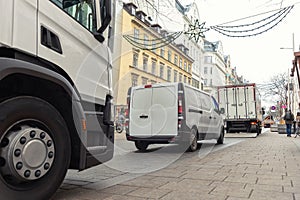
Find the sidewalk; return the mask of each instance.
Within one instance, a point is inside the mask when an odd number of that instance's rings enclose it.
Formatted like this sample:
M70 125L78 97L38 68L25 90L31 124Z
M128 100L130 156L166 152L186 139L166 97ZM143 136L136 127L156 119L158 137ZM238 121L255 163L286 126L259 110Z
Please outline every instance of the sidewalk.
M248 199L253 200L300 200L300 137L286 137L286 135L267 132L255 138L251 138L230 147L209 154L205 157L200 158L197 153L189 153L182 159L163 169L136 178L111 187L100 190L79 189L72 191L73 199L90 199L109 200L113 199L117 200L132 199L158 199L169 200L184 199L188 200L192 199L199 200L244 200Z

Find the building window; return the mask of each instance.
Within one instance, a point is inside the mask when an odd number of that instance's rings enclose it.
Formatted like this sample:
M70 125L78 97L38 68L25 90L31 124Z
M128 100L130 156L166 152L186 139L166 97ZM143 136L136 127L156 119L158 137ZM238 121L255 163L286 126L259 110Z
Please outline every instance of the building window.
M211 66L210 70L210 74L214 73L213 72L213 68Z
M179 67L182 68L182 58L180 58L179 61Z
M142 77L142 85L146 85L148 81L148 79L144 77Z
M144 34L144 43L145 47L147 47L149 43L149 39L148 35Z
M139 29L135 28L134 29L134 39L137 41L139 38Z
M170 81L171 81L171 68L169 66L167 69L167 80Z
M153 41L152 44L152 52L156 53L156 41Z
M207 79L204 79L203 82L204 86L207 86Z
M212 56L205 56L204 59L204 63L212 63Z
M174 57L174 64L177 65L178 65L178 56L176 54Z
M160 78L164 78L164 64L162 63L160 63Z
M133 56L133 64L132 62L133 67L136 67L137 69L138 65L138 53L135 53L134 51Z
M212 79L210 79L210 86L214 85L212 83Z
M182 82L182 73L180 73L179 76L179 82Z
M175 69L174 71L174 82L177 82L177 75L178 73Z
M163 46L160 50L160 56L164 58L165 52L165 50Z
M154 75L156 75L156 61L152 60L152 64L151 73Z
M148 57L144 56L143 59L143 70L147 72L148 68Z
M188 62L184 61L184 70L187 71L187 63Z
M138 84L138 75L134 74L131 74L132 87L139 85Z
M172 55L172 51L170 50L168 50L168 61L172 62L171 61Z
M158 83L154 80L151 80L150 83L153 84Z
M188 78L188 84L191 85L191 78Z
M184 83L186 83L186 80L187 78L184 74Z
M207 74L208 68L206 67L204 67L204 74Z
M191 65L189 63L188 68L188 72L191 73Z

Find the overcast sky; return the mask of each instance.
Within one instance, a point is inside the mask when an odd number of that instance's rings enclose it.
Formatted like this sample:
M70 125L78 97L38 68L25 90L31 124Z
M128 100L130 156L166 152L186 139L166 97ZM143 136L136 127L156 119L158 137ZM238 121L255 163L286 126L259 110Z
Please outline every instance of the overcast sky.
M254 37L240 38L229 38L213 31L207 32L206 37L209 41L221 40L223 44L225 54L230 54L232 65L237 67L237 71L239 75L243 75L248 81L258 83L265 83L269 81L271 76L284 72L289 72L292 65L293 53L292 49L280 49L281 47L288 48L292 48L292 34L294 33L296 51L299 51L300 37L300 30L299 26L300 20L300 4L296 4L295 6L283 21L275 27L267 32ZM280 4L274 5L276 3L280 3L282 0L274 0L270 3L271 0L228 0L224 1L216 0L196 0L200 14L201 21L205 21L207 26L211 26L260 13L280 8ZM283 7L289 6L296 3L297 1L284 0L282 6Z

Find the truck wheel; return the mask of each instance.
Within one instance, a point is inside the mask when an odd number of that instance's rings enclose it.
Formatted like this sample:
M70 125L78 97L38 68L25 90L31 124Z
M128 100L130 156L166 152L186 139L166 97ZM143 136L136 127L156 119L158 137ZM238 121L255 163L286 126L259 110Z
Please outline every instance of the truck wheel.
M12 199L16 200L23 199L49 199L55 192L63 181L69 165L71 152L70 147L70 140L64 120L57 110L48 103L38 98L32 97L27 97L23 96L10 99L0 103L0 185L1 197L4 199Z
M224 128L221 128L221 132L219 137L217 141L217 144L223 144L224 143L224 139L225 133L224 132Z
M193 152L197 150L198 148L198 143L197 130L195 130L194 127L191 131L190 136L190 141L188 151Z
M142 152L146 151L147 148L149 144L147 142L143 141L135 141L135 144L136 148L140 151L144 151Z

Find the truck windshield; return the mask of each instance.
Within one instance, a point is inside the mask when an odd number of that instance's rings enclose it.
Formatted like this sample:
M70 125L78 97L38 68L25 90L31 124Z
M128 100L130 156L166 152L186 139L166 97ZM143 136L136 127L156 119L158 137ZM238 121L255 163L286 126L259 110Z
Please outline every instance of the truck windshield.
M72 1L66 0L50 0L54 3L82 25L90 31L93 32L96 30L95 7L95 5L94 0L76 0Z

